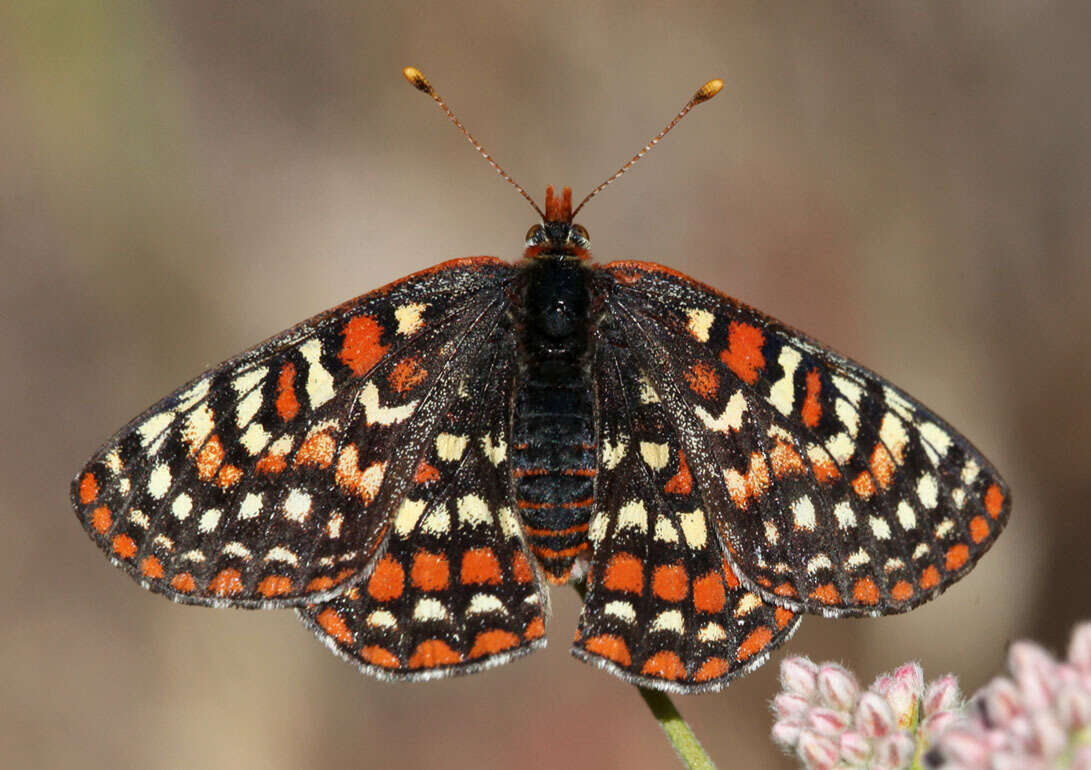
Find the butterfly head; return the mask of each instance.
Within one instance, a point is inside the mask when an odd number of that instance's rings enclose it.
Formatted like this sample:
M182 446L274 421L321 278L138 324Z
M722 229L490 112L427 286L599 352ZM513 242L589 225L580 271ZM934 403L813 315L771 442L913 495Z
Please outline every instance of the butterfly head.
M560 197L554 196L554 187L550 186L546 188L545 213L542 223L533 225L527 232L525 243L527 259L548 256L566 256L582 259L589 258L590 235L584 226L572 222L571 188L565 187Z

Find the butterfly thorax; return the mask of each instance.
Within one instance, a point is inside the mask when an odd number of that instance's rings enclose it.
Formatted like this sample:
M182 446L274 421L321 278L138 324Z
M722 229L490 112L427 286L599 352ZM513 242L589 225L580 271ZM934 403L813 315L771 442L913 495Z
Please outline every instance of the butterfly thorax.
M526 265L516 324L519 341L519 358L513 416L513 470L516 501L532 548L548 577L557 583L567 580L577 556L587 549L587 531L593 496L596 452L588 357L590 330L590 270L578 259L566 254L542 254Z

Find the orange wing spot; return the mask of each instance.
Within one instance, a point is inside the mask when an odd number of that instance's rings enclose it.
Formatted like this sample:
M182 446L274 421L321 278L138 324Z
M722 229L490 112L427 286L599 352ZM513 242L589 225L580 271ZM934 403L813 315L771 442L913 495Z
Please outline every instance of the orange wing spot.
M113 522L113 518L110 509L104 506L99 506L93 510L90 520L90 523L93 529L103 535L111 526Z
M704 398L709 399L717 393L720 383L720 377L713 368L702 362L697 362L684 372L684 377L691 390Z
M728 488L728 492L733 502L739 509L744 510L748 507L750 498L759 498L768 488L770 483L768 466L762 454L754 451L750 456L749 467L745 475L734 469L727 470L724 477Z
M287 467L283 455L268 453L259 459L255 465L255 471L259 473L279 474Z
M745 661L766 647L773 637L773 633L771 629L766 626L760 626L751 632L739 646L736 656L736 659L741 662Z
M755 578L755 582L760 585L766 588L771 588L772 584L768 577L760 576Z
M730 664L726 660L717 657L713 657L706 660L694 675L695 681L707 681L719 678L727 674L730 670Z
M721 360L743 381L752 385L756 382L759 370L763 369L766 363L762 351L765 340L763 332L758 328L743 322L734 321L729 324L728 337L728 346L720 355Z
M689 592L689 581L685 568L679 564L673 565L662 565L655 568L652 579L652 589L655 596L667 601L677 602L683 600Z
M231 568L227 568L220 571L210 582L208 586L208 590L215 595L222 596L233 595L243 591L243 585L241 579L241 571Z
M853 488L857 495L864 499L870 498L876 492L874 481L870 472L865 470L860 472L851 482Z
M154 579L162 579L165 573L161 562L155 555L150 555L141 560L140 565L141 573L146 577Z
M972 540L976 545L982 542L989 537L989 527L987 519L983 516L976 516L971 521L969 526Z
M821 419L822 409L819 397L821 390L821 380L819 370L815 367L806 374L806 393L803 405L801 409L801 416L805 425L812 428L816 427Z
M715 613L722 610L726 602L726 594L722 576L718 573L713 571L695 580L693 586L693 604L698 611L709 613Z
M170 584L173 589L182 593L192 593L196 588L196 584L193 576L189 573L181 573L176 575L171 579Z
M99 486L97 480L93 474L89 472L85 472L81 478L78 489L78 496L81 504L88 504L95 500L99 492Z
M390 601L401 596L404 588L404 568L390 556L386 555L378 563L369 579L367 590L370 596L379 601L384 602Z
M878 587L871 578L866 577L857 580L853 587L852 593L854 601L860 604L872 605L877 604L880 598L880 593Z
M1004 502L1004 497L1003 493L998 485L994 483L988 489L985 495L984 501L986 510L993 519L998 518L1002 511Z
M969 554L969 549L967 545L963 544L958 544L953 546L947 551L946 556L945 569L949 572L957 571L968 562Z
M680 658L674 651L661 651L648 658L641 669L641 673L645 675L672 681L679 679L684 679L686 675L685 668Z
M269 575L260 582L257 587L257 591L265 597L271 597L284 595L290 593L292 586L292 582L287 576L275 575Z
M774 447L770 454L770 459L774 475L779 479L792 474L805 474L807 467L802 457L785 441L777 439Z
M364 375L386 354L388 347L381 344L381 336L384 329L373 317L361 315L347 322L343 330L343 344L339 355L342 362L352 370L355 375Z
M512 571L514 579L518 582L524 584L530 582L533 578L533 571L526 555L521 551L515 553L512 560Z
M871 454L869 464L871 472L881 489L886 489L892 484L895 471L895 463L886 447L881 443L876 443Z
M545 627L543 618L539 616L533 619L528 623L524 632L524 639L529 641L540 638L545 635Z
M783 582L774 589L773 593L779 596L786 597L794 597L797 595L794 587L790 582Z
M835 463L829 459L824 459L813 464L813 470L816 481L820 483L835 480L841 475Z
M894 599L898 601L905 601L909 599L913 596L914 590L912 586L909 582L903 580L898 582L891 588L891 594Z
M137 553L137 547L134 540L127 535L119 534L114 537L112 541L113 552L123 559L130 559Z
M499 561L492 549L486 547L466 551L462 557L460 572L460 583L465 584L489 584L496 585L502 582L502 575Z
M355 443L344 446L338 456L334 473L334 480L336 484L349 492L356 494L362 501L366 505L370 504L379 490L383 475L382 464L374 463L362 470L359 466L359 453ZM374 472L378 467L379 473Z
M461 655L454 650L444 641L437 639L430 639L420 643L407 662L410 669L431 668L459 663L462 659Z
M795 613L783 607L777 607L774 612L774 617L777 628L781 629L785 628L790 621L795 617Z
M739 588L741 584L733 569L727 560L722 561L722 568L724 575L725 582L728 588L735 589Z
M623 552L614 555L607 564L603 580L603 585L610 590L630 592L640 595L643 591L644 585L643 562L631 554Z
M299 411L300 405L296 395L294 383L296 374L296 366L291 362L286 362L282 367L278 379L278 394L275 404L278 415L286 422L295 418Z
M426 380L428 373L415 356L402 360L392 369L388 376L388 383L400 394L405 394Z
M388 650L382 647L375 645L371 645L363 648L359 651L359 655L362 660L377 666L384 668L392 669L400 667L400 662L396 656Z
M337 612L331 608L326 608L316 616L316 620L323 630L332 638L343 644L348 645L352 644L354 640L354 636L348 627L343 617Z
M827 605L836 605L841 603L841 597L839 592L835 586L831 583L827 583L814 589L809 596Z
M335 583L340 583L347 579L347 578L356 574L357 570L353 568L344 568L337 573L333 578Z
M940 582L940 575L938 569L934 566L929 565L922 573L919 583L921 589L928 590L937 586Z
M425 591L435 591L444 590L449 587L450 566L447 559L444 555L436 554L421 550L415 554L410 572L410 577L413 585Z
M589 638L583 645L586 650L626 667L631 666L631 656L627 646L620 636L604 634Z
M308 465L327 468L333 463L336 450L336 442L330 432L322 431L306 438L299 447L294 460L295 466Z
M479 633L476 637L473 645L468 655L470 659L478 658L487 655L491 655L517 646L520 642L519 637L512 633L501 629L494 629Z
M678 471L672 478L668 480L664 487L665 493L687 495L692 492L693 480L690 471L686 462L684 451L679 450L679 467Z
M317 592L332 588L335 584L332 578L328 576L320 576L312 579L306 586L305 590L308 592Z
M242 476L242 470L236 466L232 465L223 465L220 469L217 475L216 484L223 489L228 489L239 481Z
M225 454L222 444L218 436L212 435L198 453L195 461L198 477L203 481L211 481L216 475L224 460Z
M438 480L440 477L439 470L422 459L415 472L414 481L417 484L426 484Z

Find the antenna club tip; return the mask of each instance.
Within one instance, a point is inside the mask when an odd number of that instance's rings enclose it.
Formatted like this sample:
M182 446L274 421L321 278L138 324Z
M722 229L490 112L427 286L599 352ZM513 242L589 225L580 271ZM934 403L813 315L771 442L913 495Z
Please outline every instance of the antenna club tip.
M722 79L717 78L708 81L698 89L694 96L694 103L697 104L704 102L714 97L723 89L724 83Z
M419 90L427 94L431 95L433 91L431 84L422 72L413 66L406 66L402 71L403 75L409 83Z

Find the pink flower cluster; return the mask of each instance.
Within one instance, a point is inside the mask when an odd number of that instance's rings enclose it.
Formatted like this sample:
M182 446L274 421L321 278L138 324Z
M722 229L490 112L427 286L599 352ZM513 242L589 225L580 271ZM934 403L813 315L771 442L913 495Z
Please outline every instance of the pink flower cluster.
M876 770L901 770L908 767L935 738L959 718L961 702L957 680L950 675L925 685L921 667L914 663L904 665L888 675L881 676L864 692L852 673L835 663L816 664L803 657L792 657L783 661L781 668L782 691L775 698L772 706L776 719L772 732L774 741L796 754L808 770L847 770L861 768Z
M997 677L974 696L966 710L966 718L946 732L925 758L925 767L947 770L1042 770L1060 768L1091 770L1091 622L1076 627L1071 640L1067 660L1060 663L1041 647L1033 642L1021 641L1012 645L1008 657L1009 677Z

